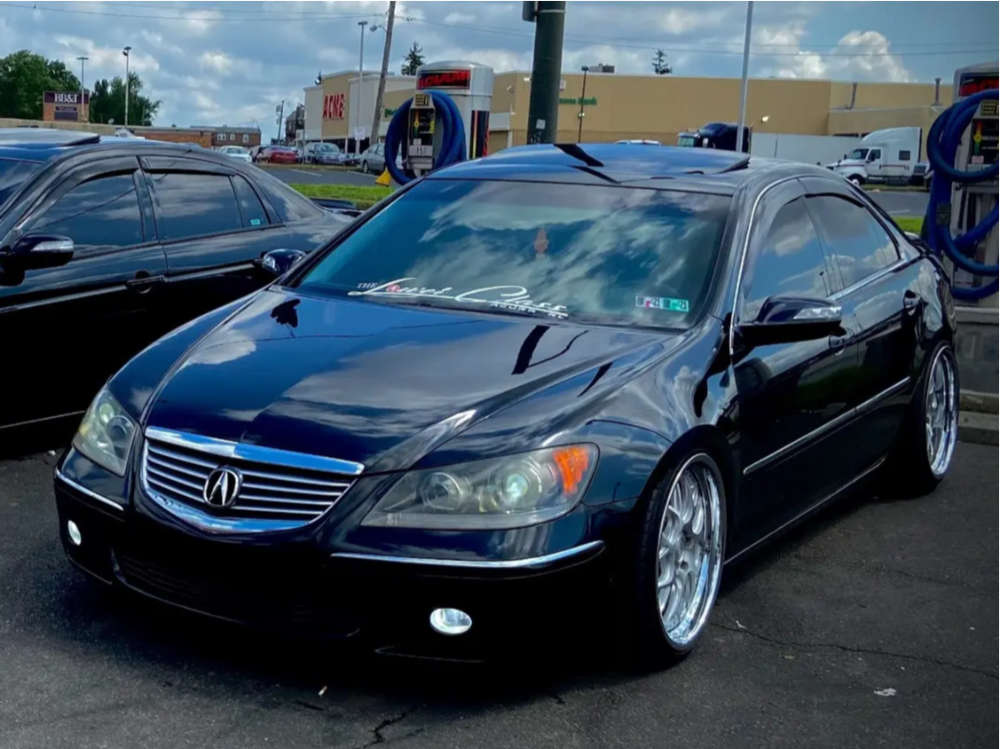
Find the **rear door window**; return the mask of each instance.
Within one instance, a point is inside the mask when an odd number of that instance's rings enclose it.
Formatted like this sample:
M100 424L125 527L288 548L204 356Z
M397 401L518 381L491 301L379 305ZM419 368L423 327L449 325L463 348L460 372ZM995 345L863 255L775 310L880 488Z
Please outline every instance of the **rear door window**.
M235 231L243 228L243 221L234 189L227 175L203 173L165 172L151 172L149 176L155 206L158 232L161 239L167 241L197 236Z
M71 188L29 223L28 233L68 236L78 248L107 247L123 247L140 244L144 239L135 183L131 173L98 176Z
M882 226L867 209L847 199L831 195L820 195L807 198L809 207L829 254L839 273L843 286L848 287L893 264L900 258L895 243Z
M234 174L232 181L242 215L244 226L253 228L265 226L269 223L265 210L259 198L245 178Z

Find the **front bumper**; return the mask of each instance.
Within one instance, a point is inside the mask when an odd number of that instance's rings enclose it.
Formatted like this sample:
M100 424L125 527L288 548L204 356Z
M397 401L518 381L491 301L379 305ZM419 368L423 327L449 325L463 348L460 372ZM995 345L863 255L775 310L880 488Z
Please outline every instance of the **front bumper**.
M121 508L56 473L55 489L62 542L71 561L98 580L183 609L263 629L283 631L315 639L357 639L373 649L431 657L478 659L499 647L538 644L566 630L555 623L600 603L595 584L605 580L608 568L603 542L597 541L534 558L501 562L437 560L328 551L315 547L269 542L265 539L202 538L163 525L129 507ZM428 623L431 610L440 607L459 608L471 616L474 624L467 634L451 638L434 632ZM83 542L75 546L66 531L70 519L79 527Z

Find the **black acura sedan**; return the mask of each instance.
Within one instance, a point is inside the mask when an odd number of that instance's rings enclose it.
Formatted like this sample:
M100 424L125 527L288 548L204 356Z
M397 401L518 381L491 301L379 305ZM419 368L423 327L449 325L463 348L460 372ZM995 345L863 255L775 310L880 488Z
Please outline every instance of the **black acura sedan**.
M521 147L436 172L391 196L335 240L258 293L209 313L157 341L118 372L97 395L54 476L61 536L70 560L101 581L215 617L314 634L367 636L374 645L446 656L577 627L572 613L585 603L607 601L626 641L645 665L661 665L693 648L713 606L723 566L865 479L886 476L913 493L931 490L948 469L956 441L957 374L952 344L956 318L943 269L858 190L824 169L698 149L573 145Z
M16 427L81 416L95 390L125 361L166 332L207 311L257 290L273 278L254 265L267 252L278 249L311 251L326 244L352 218L325 211L261 170L201 147L42 129L0 129L0 336L4 350L0 389L5 395L0 411L0 438Z

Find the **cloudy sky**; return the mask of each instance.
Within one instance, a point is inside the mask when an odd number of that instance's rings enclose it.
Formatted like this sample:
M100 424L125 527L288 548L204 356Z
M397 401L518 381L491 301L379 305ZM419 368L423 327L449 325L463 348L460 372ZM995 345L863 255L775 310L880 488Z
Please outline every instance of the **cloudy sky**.
M155 124L259 124L266 132L274 127L274 105L283 99L292 104L303 101L303 90L318 74L358 67L359 20L383 24L387 2L38 2L0 1L0 57L22 48L65 61L79 72L78 55L87 55L86 82L123 73L122 45L132 45L132 67L140 73L148 94L163 101ZM998 57L998 3L946 2L786 3L756 2L750 75L848 80L931 81L938 75L950 83L955 68ZM739 77L745 13L745 3L637 3L569 2L567 11L563 68L568 71L599 62L615 64L619 73L649 73L654 49L664 49L676 75ZM491 64L497 71L530 69L534 25L521 21L519 2L399 2L391 55L391 69L397 72L412 41L420 43L427 59L466 59ZM379 67L385 32L366 33L365 66L372 69Z

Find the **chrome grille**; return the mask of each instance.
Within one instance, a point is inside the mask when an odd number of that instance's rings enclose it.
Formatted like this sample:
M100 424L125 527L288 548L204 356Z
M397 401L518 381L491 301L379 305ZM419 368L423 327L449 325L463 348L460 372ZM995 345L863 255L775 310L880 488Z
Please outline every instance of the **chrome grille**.
M266 530L293 527L313 521L335 504L351 486L363 466L333 459L228 442L163 430L148 428L142 458L142 479L148 494L170 509L170 502L178 502L219 518L286 522L278 524L270 523L255 529ZM210 473L221 467L233 468L243 476L234 504L223 509L208 504L203 495ZM320 467L327 463L343 471L329 471Z

